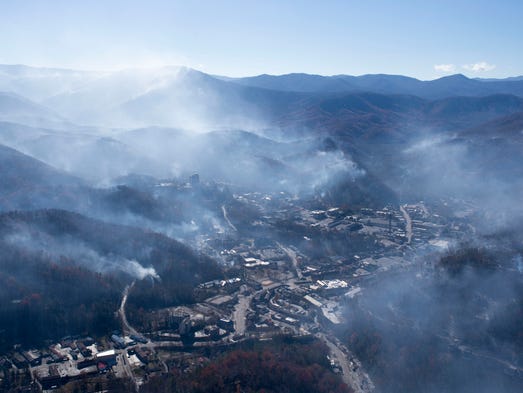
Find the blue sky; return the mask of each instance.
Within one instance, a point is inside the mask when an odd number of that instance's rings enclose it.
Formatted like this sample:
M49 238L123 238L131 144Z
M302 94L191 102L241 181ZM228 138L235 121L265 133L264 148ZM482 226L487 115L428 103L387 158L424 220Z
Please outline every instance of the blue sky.
M0 63L88 69L107 69L156 66L172 64L189 66L210 73L234 76L243 76L263 73L278 74L297 72L359 75L369 73L403 74L423 79L431 79L453 73L461 73L473 77L501 77L523 75L523 22L523 0L474 1L374 0L317 1L266 0L262 1L132 0L0 0Z

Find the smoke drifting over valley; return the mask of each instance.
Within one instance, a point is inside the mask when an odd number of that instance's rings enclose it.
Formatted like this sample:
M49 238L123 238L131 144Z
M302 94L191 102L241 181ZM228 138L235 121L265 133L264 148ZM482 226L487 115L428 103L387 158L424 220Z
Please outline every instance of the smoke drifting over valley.
M55 260L63 259L89 270L100 273L123 272L128 274L134 278L141 280L149 276L155 279L159 279L158 275L153 267L144 267L138 261L126 259L116 255L112 255L102 256L82 242L76 241L65 236L56 238L40 232L36 232L28 228L24 228L16 227L13 233L4 235L3 241L9 245L32 253L45 255L45 257Z
M517 392L521 387L517 374L521 360L521 341L516 337L521 321L521 292L522 276L514 271L508 255L497 259L493 256L499 249L477 251L470 249L450 251L449 256L434 258L432 267L426 257L422 268L414 271L397 273L376 282L376 286L369 288L361 298L347 309L347 339L356 350L357 355L367 363L377 377L388 381L386 392L444 391L461 392ZM470 258L467 265L456 270L451 264L464 262L463 258Z
M401 157L406 173L399 185L404 190L411 190L412 194L421 200L428 200L436 198L443 199L451 197L467 200L476 206L477 211L483 214L483 225L478 222L478 229L485 230L514 225L523 213L521 206L518 202L523 196L523 187L520 164L522 157L522 139L517 137L475 135L467 131L452 135L431 135L413 143L404 150Z
M90 334L100 337L120 329L122 336L134 331L147 336L149 350L190 348L212 358L217 350L192 347L246 348L259 338L322 341L326 355L315 366L327 373L325 386L343 386L358 392L521 392L522 360L523 246L519 237L523 207L523 80L491 81L454 76L431 81L384 75L322 77L303 74L233 78L214 76L183 67L95 72L0 65L0 302L0 348L9 352L15 343L36 347L65 335ZM182 381L209 361L163 360L152 355L150 366L142 366L153 378L143 389L153 389L157 375ZM22 322L27 315L43 323L34 335L6 323L12 318ZM236 390L246 385L244 376L230 383ZM311 358L295 360L303 368ZM300 373L300 381L314 377Z

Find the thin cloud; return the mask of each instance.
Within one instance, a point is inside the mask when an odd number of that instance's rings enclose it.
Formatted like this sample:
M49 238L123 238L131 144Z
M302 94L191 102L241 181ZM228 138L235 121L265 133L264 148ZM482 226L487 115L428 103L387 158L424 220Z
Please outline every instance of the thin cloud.
M435 65L434 66L434 70L438 72L449 73L450 73L454 72L456 68L454 64L437 64Z
M485 72L490 71L496 68L496 65L490 64L484 61L483 61L475 63L463 65L462 68L469 71L476 72Z

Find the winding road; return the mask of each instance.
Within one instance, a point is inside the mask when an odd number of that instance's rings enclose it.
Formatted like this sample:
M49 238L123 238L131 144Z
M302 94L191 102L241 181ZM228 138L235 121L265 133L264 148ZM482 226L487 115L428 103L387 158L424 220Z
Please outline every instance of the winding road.
M407 244L410 244L412 239L413 234L412 227L412 220L410 216L404 207L400 205L400 211L401 211L406 223L406 228Z
M359 361L351 353L347 348L340 343L335 343L333 340L323 333L318 333L318 337L327 345L331 353L331 357L339 364L342 370L342 378L346 385L354 389L355 393L369 393L373 391L375 387L369 376L363 369ZM347 359L350 357L351 360Z
M284 247L282 244L278 243L277 244L287 255L291 260L296 273L296 275L300 281L303 277L301 270L299 268L296 253L291 249L287 247Z
M122 296L122 300L118 312L122 325L122 330L124 334L127 333L127 334L140 335L129 323L126 316L125 309L126 303L128 298L129 292L135 284L135 280L131 284L126 286L124 290Z
M126 315L125 308L129 293L135 284L135 280L131 284L126 286L122 294L122 300L118 312L122 325L122 331L123 335L129 335L144 336L131 326L128 321ZM132 376L133 374L132 370L129 364L125 359L126 355L124 350L121 355L122 357L123 365L125 372ZM149 341L145 344L140 344L141 347L146 347L155 352L155 344L151 341ZM159 358L160 362L164 369L164 372L168 373L168 368L166 364L163 360ZM136 379L132 378L138 392L138 387L136 384Z
M237 228L232 223L228 217L227 212L225 206L226 205L222 205L221 207L223 214L223 216L225 220L232 229L237 232Z

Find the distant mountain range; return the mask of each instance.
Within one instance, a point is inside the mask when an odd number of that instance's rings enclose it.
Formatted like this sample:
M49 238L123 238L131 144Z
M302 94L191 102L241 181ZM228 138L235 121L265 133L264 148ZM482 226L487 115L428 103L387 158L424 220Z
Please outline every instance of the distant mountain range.
M460 73L433 80L425 81L401 75L371 74L358 76L344 75L325 76L301 73L295 73L280 75L270 75L264 74L256 76L239 78L211 75L185 67L169 66L152 69L126 69L119 71L87 71L51 68L33 67L22 65L0 65L0 91L17 93L38 102L58 96L72 94L85 94L99 89L107 93L113 91L116 86L120 96L128 100L130 96L138 96L155 89L165 87L181 75L185 78L209 78L225 82L230 82L245 86L279 91L313 93L362 92L372 92L384 94L400 94L415 95L430 99L443 98L451 96L480 96L494 94L506 94L523 95L523 75L501 79L468 78ZM105 100L112 98L114 103L116 97L101 97Z
M150 70L136 69L108 72L95 72L0 65L0 120L30 125L42 125L57 128L70 128L71 123L100 127L132 128L153 126L174 127L200 130L238 128L259 129L281 124L300 116L299 126L317 123L304 120L334 112L370 113L399 112L413 112L422 105L437 124L437 112L442 111L440 117L448 114L444 107L452 107L451 111L462 111L466 118L468 108L475 112L477 105L488 105L487 114L482 119L495 115L508 99L508 95L523 97L523 80L519 77L496 80L471 79L461 75L454 75L430 81L423 81L398 75L328 76L301 74L292 74L277 76L266 75L244 78L229 78L211 75L184 67L166 67ZM496 96L483 101L472 98L491 96ZM515 105L511 103L505 111L513 111ZM454 96L454 102L444 102ZM421 99L431 102L424 104Z
M382 74L355 76L344 75L326 76L303 74L289 74L280 76L262 75L252 77L229 79L230 81L247 86L286 91L322 93L345 92L371 92L383 94L398 94L413 95L430 99L439 99L454 96L483 96L493 94L506 94L523 95L523 78L519 77L504 79L471 79L461 74L452 75L429 81L422 81L414 78L398 75L390 75Z
M523 78L489 79L471 79L460 74L427 81L397 75L330 76L291 74L278 76L264 75L245 78L231 78L211 75L184 67L97 72L0 65L0 143L10 147L98 186L112 184L112 179L133 174L157 177L185 176L192 171L201 173L203 177L241 186L280 189L292 192L306 192L340 181L345 175L360 190L372 183L370 194L391 195L390 190L421 190L414 185L436 174L436 161L431 163L431 170L415 180L408 173L418 155L411 155L412 146L426 139L438 141L431 147L452 150L459 146L466 161L452 171L470 174L481 169L506 180L518 173L514 168L523 162L519 148L522 139L523 97ZM0 155L13 159L21 169L25 167L20 157L4 151ZM489 165L482 161L475 164L481 156L489 157ZM432 150L435 160L440 153Z

